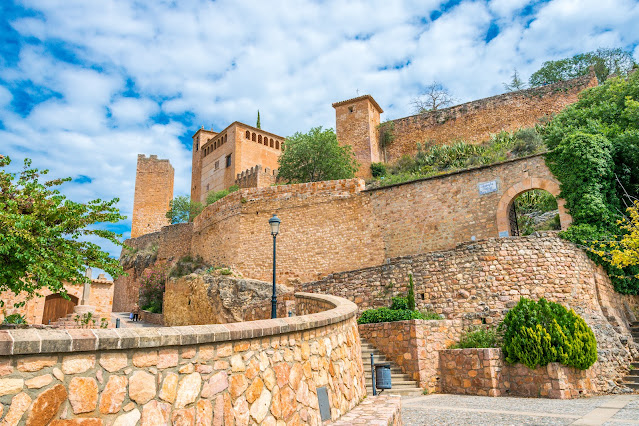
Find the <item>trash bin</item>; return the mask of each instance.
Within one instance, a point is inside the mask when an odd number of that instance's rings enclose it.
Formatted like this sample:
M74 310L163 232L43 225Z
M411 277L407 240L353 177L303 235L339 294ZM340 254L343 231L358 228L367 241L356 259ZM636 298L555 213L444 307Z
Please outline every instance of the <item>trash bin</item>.
M376 386L377 389L392 389L391 376L391 367L390 363L379 363L375 364Z

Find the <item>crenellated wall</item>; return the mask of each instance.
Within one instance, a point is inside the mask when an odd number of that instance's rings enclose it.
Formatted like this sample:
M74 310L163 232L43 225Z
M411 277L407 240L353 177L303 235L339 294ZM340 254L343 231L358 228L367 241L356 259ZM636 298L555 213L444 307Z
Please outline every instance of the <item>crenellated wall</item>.
M227 425L257 423L274 424L280 420L289 424L321 425L317 389L324 386L328 394L331 419L335 420L355 407L366 395L359 337L355 320L356 307L346 300L329 296L297 294L299 316L295 317L220 325L100 330L22 330L0 331L0 408L5 414L3 424L77 424L157 425L162 424L204 424Z

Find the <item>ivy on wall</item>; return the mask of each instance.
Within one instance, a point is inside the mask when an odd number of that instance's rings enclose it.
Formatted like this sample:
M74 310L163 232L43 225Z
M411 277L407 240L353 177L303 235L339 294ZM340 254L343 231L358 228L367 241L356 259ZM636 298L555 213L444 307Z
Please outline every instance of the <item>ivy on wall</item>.
M579 101L563 110L543 131L544 140L551 151L545 156L548 167L561 183L561 197L566 200L566 206L573 218L572 226L561 235L565 238L589 248L597 242L614 240L624 233L618 222L639 192L639 72L635 72L626 79L614 77L597 87L582 92ZM612 265L590 250L589 256L605 267L617 291L626 294L639 294L639 265L632 265L622 269Z

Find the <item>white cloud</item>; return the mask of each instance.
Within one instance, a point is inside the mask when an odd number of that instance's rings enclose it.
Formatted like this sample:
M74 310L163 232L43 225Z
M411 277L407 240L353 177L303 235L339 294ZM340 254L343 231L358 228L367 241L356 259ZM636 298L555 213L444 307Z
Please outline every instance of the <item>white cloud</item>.
M333 102L370 92L392 118L411 114L410 99L424 86L437 79L450 88L460 102L500 93L515 67L525 79L546 60L557 59L602 46L620 46L634 51L639 60L638 4L630 0L555 0L535 6L533 16L519 16L529 2L521 0L464 1L431 22L430 15L441 7L440 0L302 1L277 2L186 0L178 2L136 2L125 0L90 2L83 0L23 0L22 4L39 12L35 16L11 18L10 24L22 37L17 65L0 68L0 115L2 148L19 162L21 157L30 156L38 167L50 167L52 176L89 176L91 183L66 185L64 192L79 199L121 197L120 207L130 222L137 154L144 153L170 159L175 169L175 194L189 194L190 152L183 142L201 125L219 129L236 120L253 124L259 108L264 129L284 135L319 125L335 127ZM485 38L491 22L497 22L500 33L487 44ZM16 88L27 81L34 88L27 98ZM16 100L28 104L27 112L13 109Z

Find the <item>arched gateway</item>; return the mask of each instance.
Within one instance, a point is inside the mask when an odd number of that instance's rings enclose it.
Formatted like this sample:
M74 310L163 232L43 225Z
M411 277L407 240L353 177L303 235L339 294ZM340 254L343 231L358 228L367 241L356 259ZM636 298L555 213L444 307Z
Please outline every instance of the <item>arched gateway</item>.
M500 237L514 236L513 224L516 219L514 216L513 205L514 200L521 194L528 191L536 189L544 190L556 197L558 197L560 193L559 183L547 179L531 177L533 178L527 178L512 186L503 194L499 202L497 210L497 227ZM561 229L564 230L570 225L572 219L565 209L565 199L557 198L558 209L560 219Z

